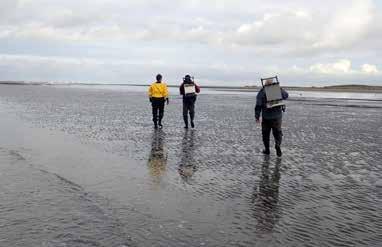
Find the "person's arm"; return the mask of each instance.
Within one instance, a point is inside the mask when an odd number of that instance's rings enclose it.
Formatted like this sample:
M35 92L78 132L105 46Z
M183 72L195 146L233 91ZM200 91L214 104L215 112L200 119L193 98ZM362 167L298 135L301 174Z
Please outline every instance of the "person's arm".
M182 83L179 88L180 95L184 95L185 94L184 89L184 83Z
M259 122L260 120L260 115L262 110L263 98L263 91L259 91L258 95L257 93L256 101L255 112L255 116L256 122Z
M164 98L166 99L167 103L168 105L169 103L169 95L168 88L166 84L164 84Z
M196 83L195 86L196 93L200 93L200 88Z
M284 100L288 99L289 95L287 91L282 88L281 87L282 99Z
M149 101L151 102L152 100L152 86L150 86L148 90Z

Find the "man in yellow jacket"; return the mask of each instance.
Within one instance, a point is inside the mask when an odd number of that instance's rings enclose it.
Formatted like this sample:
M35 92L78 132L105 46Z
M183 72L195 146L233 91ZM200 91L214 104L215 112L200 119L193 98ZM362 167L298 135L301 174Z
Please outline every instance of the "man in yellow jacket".
M152 107L152 111L154 126L157 130L159 124L160 129L161 127L162 129L162 121L164 113L165 100L169 105L169 96L168 89L166 83L162 82L162 75L158 74L156 77L156 82L152 83L150 87L149 88L148 93ZM159 117L158 115L159 112Z

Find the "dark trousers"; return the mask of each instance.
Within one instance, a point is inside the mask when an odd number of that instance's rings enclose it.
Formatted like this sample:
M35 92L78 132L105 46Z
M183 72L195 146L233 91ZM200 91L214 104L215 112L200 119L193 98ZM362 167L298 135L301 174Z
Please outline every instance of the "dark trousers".
M183 101L183 118L186 126L188 126L188 114L190 115L190 119L192 123L193 122L195 114L195 105L196 97L192 97L188 98L184 98Z
M154 125L158 123L158 120L160 124L163 118L164 113L165 99L163 98L152 98L151 102L152 104L152 112Z
M283 136L281 127L282 123L282 118L278 118L276 119L263 119L262 122L262 133L263 141L265 148L265 149L269 149L270 143L270 133L272 129L272 131L275 141L275 147L279 148L281 145L282 140L282 136Z

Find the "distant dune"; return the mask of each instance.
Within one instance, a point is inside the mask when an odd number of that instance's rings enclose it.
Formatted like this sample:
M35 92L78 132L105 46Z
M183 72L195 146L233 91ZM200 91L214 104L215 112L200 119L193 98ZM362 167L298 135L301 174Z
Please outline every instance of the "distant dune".
M378 93L382 93L382 86L361 85L354 84L351 84L347 85L336 85L320 87L285 87L286 89L300 91L319 91L338 92L359 92Z
M44 82L34 82L18 81L0 81L0 86L1 84L6 85L41 85L48 84L50 83Z
M348 84L350 85L337 85L318 87L315 86L311 87L304 87L286 86L282 87L288 90L299 91L314 91L337 92L348 92L371 93L382 93L382 86L360 85L352 84ZM210 88L214 88L218 90L225 90L223 91L230 90L241 91L245 92L252 91L257 91L262 87L252 86L246 86L242 87L210 87ZM209 88L208 85L206 88Z

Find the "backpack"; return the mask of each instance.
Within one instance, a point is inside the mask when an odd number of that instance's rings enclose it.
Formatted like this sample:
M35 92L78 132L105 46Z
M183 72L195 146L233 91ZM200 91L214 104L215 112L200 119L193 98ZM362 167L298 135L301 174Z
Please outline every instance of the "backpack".
M196 96L196 88L195 84L191 83L193 84L188 84L184 83L183 85L184 89L184 96L187 97L191 97Z

